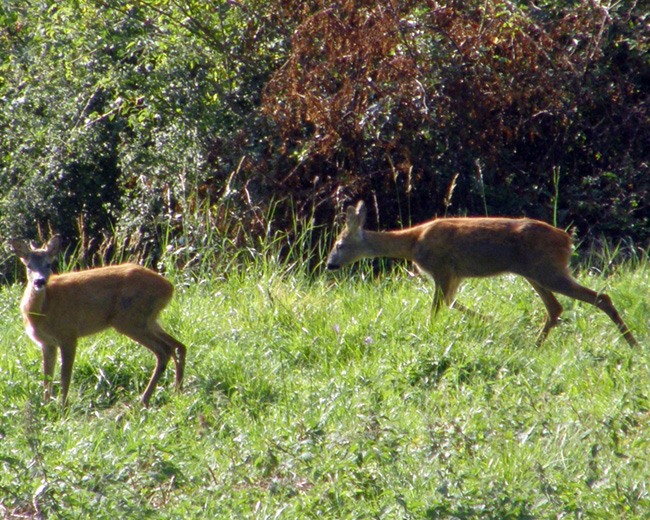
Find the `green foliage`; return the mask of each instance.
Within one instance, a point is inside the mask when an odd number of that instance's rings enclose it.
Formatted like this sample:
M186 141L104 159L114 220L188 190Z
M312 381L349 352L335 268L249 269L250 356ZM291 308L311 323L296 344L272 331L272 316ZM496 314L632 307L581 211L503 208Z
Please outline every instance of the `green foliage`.
M523 280L509 277L469 282L460 291L459 299L487 317L483 320L449 309L427 328L432 288L427 280L413 277L399 265L379 278L366 266L353 272L313 280L308 266L280 261L271 242L260 244L266 255L244 254L236 263L246 268L229 274L227 264L216 272L208 268L189 284L185 270L169 269L178 291L162 318L166 326L189 346L185 392L175 395L171 366L149 409L142 409L138 400L155 360L147 350L112 332L81 340L68 409L63 412L57 403L41 404L41 354L24 335L17 308L21 287L9 285L0 291L4 348L0 354L0 517L154 518L483 518L645 518L650 507L648 454L649 366L645 350L630 350L606 315L593 307L563 299L565 319L539 350L532 345L543 320L543 305ZM649 277L644 262L620 266L607 277L581 272L581 283L609 293L641 343L646 344Z
M576 228L582 241L603 237L614 243L627 239L645 248L650 230L648 151L650 147L648 13L639 2L618 2L605 6L591 2L505 2L498 0L438 3L407 1L265 1L87 0L60 2L6 0L0 10L0 234L42 239L52 230L63 234L66 243L78 243L86 264L114 258L143 258L155 264L162 256L162 243L181 240L189 229L207 229L222 242L241 247L240 232L266 238L271 214L274 229L292 230L296 214L301 222L329 225L342 206L361 197L373 202L374 222L383 227L413 223L436 215L473 214L526 215Z
M89 260L100 247L118 249L122 255L144 256L154 261L160 256L161 226L175 221L180 213L192 218L192 208L199 205L200 192L211 194L213 184L221 191L251 144L259 139L240 138L242 124L249 124L255 89L261 90L260 71L275 61L280 48L265 38L257 46L250 31L274 31L270 20L252 27L255 6L245 7L234 3L108 2L99 1L48 3L5 2L1 40L4 76L0 88L0 97L7 108L0 117L0 140L4 154L0 159L0 229L5 236L43 236L51 229L64 235L67 242L80 240ZM222 155L222 147L232 146L232 154Z

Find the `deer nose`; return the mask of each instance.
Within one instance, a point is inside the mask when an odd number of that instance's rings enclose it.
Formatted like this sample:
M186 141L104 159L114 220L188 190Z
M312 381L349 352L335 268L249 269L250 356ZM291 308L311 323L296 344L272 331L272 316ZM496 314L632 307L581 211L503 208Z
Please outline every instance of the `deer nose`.
M339 265L334 263L329 262L327 265L327 269L330 270L335 270L339 269Z
M47 282L47 280L43 278L38 278L34 280L34 285L37 290L40 290L44 288Z

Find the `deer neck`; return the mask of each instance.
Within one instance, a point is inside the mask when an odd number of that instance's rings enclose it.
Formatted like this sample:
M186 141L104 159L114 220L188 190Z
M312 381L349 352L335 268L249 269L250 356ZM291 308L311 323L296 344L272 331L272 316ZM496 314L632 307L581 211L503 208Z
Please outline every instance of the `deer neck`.
M29 283L23 296L20 307L25 319L31 319L37 316L43 316L45 307L47 288L40 291L35 290L35 289L31 283Z
M389 231L379 232L364 230L364 237L368 252L368 256L373 257L386 257L413 260L413 255L414 245L417 238L410 230Z

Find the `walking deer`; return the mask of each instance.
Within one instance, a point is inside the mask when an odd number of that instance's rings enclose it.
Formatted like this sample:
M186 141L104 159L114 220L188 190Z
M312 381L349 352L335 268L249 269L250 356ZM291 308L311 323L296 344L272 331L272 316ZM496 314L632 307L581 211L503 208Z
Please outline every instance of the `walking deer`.
M39 249L30 246L22 240L12 239L8 243L26 267L28 281L20 306L28 336L42 349L45 393L46 401L51 397L57 347L61 350L61 387L62 403L66 404L78 338L96 333L111 327L151 350L157 358L156 366L141 401L147 407L170 358L174 359L176 367L176 389L181 391L185 365L186 347L162 329L157 320L158 315L171 299L174 289L170 282L155 272L134 264L124 264L56 275L52 275L52 263L61 246L60 236L54 236L46 245Z
M598 293L580 285L569 273L568 266L572 248L569 235L563 231L543 222L526 218L519 219L503 218L446 218L436 219L402 230L375 232L363 229L367 209L362 201L355 207L347 207L345 227L338 237L327 261L327 269L336 270L362 258L387 257L406 259L413 262L424 272L433 278L435 285L432 315L436 315L443 303L465 309L459 305L454 305L454 296L464 278L487 277L507 273L513 273L525 277L542 299L548 314L545 324L537 337L538 346L544 341L550 329L556 326L563 309L553 293L557 293L592 304L607 314L631 346L637 346L637 342L613 305L610 297L603 293Z

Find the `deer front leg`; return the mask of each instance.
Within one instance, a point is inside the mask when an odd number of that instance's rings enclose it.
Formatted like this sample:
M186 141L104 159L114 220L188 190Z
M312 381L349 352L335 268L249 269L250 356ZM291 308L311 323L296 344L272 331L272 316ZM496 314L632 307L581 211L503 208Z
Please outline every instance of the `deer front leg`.
M434 277L435 284L434 295L429 318L429 324L434 320L443 304L449 306L453 304L457 308L465 308L459 304L455 304L454 297L462 280L454 278L451 276L441 276L439 275Z
M455 278L451 278L443 280L443 283L436 284L434 299L432 303L431 311L429 319L429 323L433 320L441 308L443 303L449 307L460 311L471 317L487 321L487 319L484 315L465 306L458 302L455 298L458 289L463 279Z
M480 313L469 308L464 305L460 304L456 299L450 304L451 308L456 309L474 318L480 319L487 322L487 317Z
M444 295L442 291L437 284L434 290L434 295L430 309L429 320L430 324L435 319L444 301Z
M68 392L70 385L72 374L72 370L75 358L76 350L76 340L72 340L61 345L61 383L62 405L66 404Z
M56 345L50 345L42 344L41 346L43 361L44 385L44 400L49 401L52 394L52 389L57 349Z

